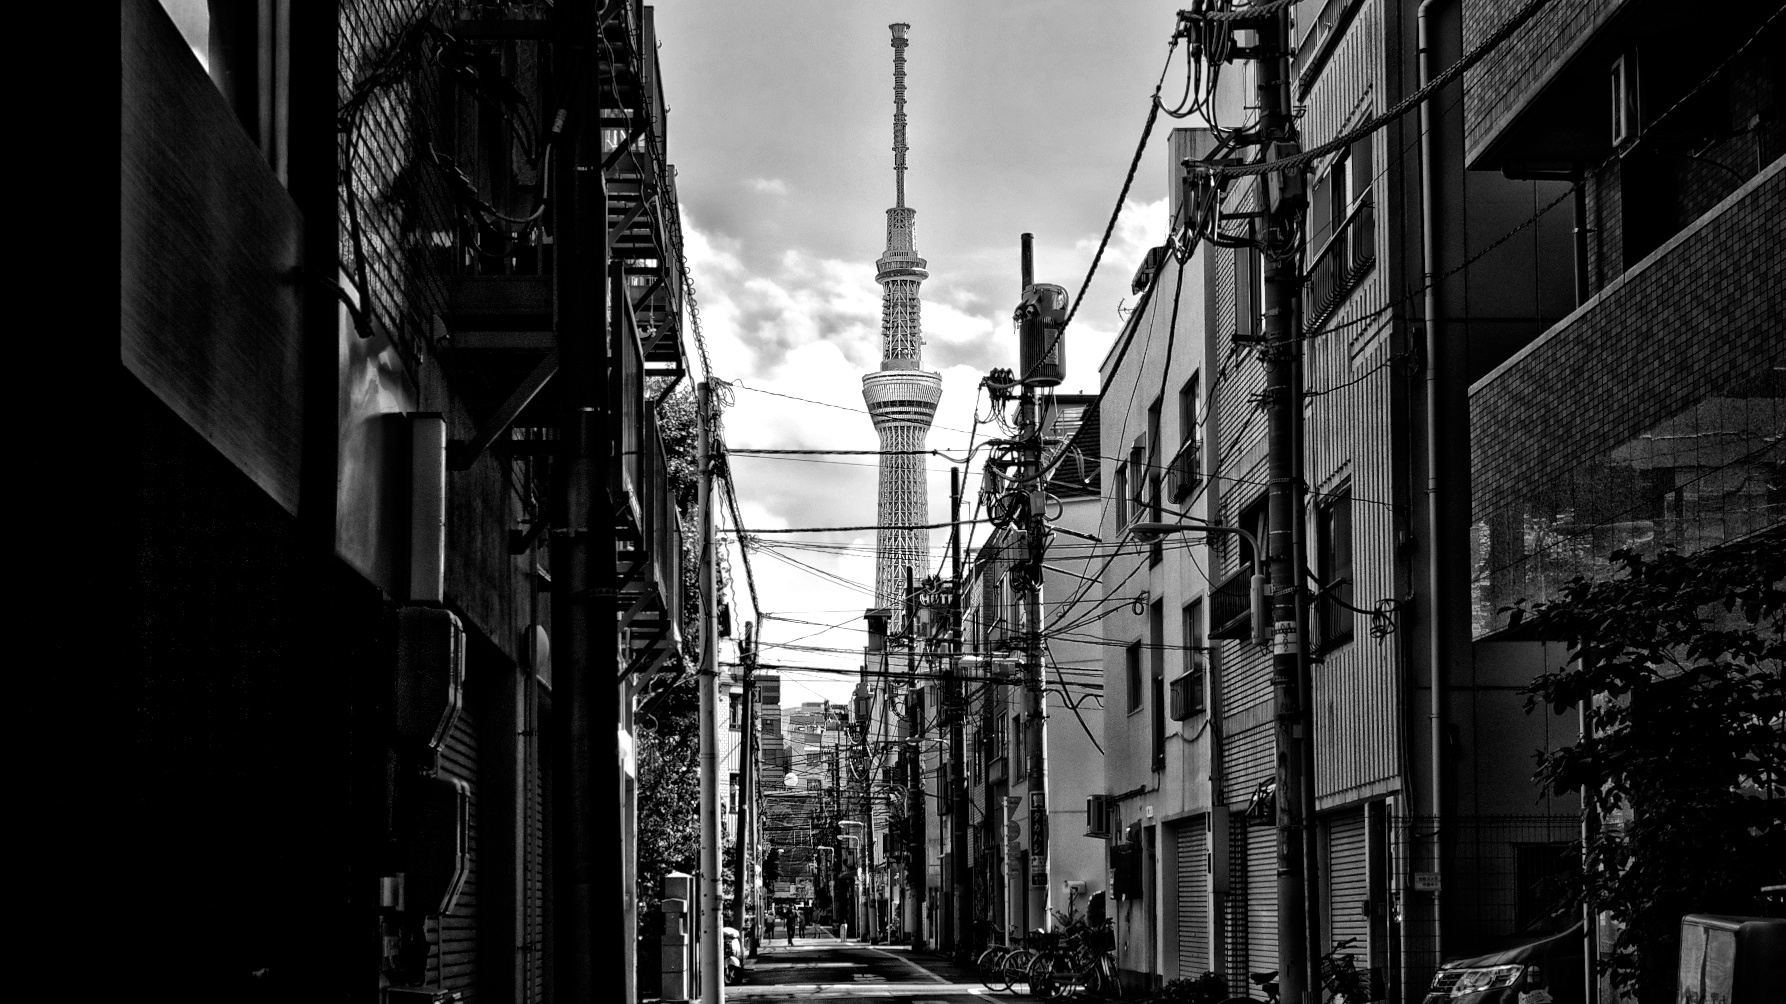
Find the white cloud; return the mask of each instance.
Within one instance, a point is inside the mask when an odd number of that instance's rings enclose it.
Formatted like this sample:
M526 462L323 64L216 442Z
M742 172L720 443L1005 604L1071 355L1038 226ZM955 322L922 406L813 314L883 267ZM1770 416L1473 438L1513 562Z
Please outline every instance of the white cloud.
M752 190L758 193L782 196L787 195L789 190L786 182L778 178L751 178L747 183Z
M751 270L743 243L709 233L685 209L683 226L689 261L699 293L703 325L717 377L740 383L724 421L729 448L875 450L880 444L861 399L861 376L879 366L880 297L871 265L819 257L793 248L771 259L768 269ZM831 630L777 620L764 625L764 662L855 669L864 638L859 612L872 605L874 531L862 530L822 534L765 534L751 561L765 608L797 619L843 625ZM877 518L877 457L836 454L793 457L733 456L742 518L749 529L873 525ZM944 376L944 398L929 440L931 447L961 451L967 447L981 374L1008 351L1009 327L965 300L924 303L927 362ZM940 523L948 519L949 460L929 458L929 520ZM852 686L848 676L810 678L808 691L841 700ZM977 473L964 476L964 517L971 516ZM933 553L940 562L947 539L946 529L932 532ZM848 650L823 652L773 647L798 638L797 644ZM743 575L734 551L734 572Z
M766 256L738 239L710 232L684 207L684 234L716 377L740 383L724 422L731 449L875 450L880 445L861 400L861 376L879 366L880 293L869 261L843 261L791 247ZM766 610L836 628L771 620L764 625L764 663L855 669L864 638L860 611L872 605L875 534L860 530L821 534L764 534L751 562ZM927 285L923 307L927 365L942 373L945 393L928 443L935 449L964 451L977 414L986 415L977 385L988 368L1015 365L1015 343L1008 312L1017 292L1013 275L1008 304L955 279L959 269ZM877 457L833 453L820 456L733 456L745 526L760 529L872 525L877 519ZM1115 308L1124 298L1134 305L1128 284L1147 250L1163 238L1167 202L1127 202L1072 331L1069 389L1096 390L1098 364L1120 328ZM1094 236L1038 261L1038 275L1082 275L1097 244ZM950 460L929 459L929 521L947 521ZM845 698L852 680L843 675L804 677L806 694ZM976 465L964 471L964 517L972 517L978 475ZM949 533L941 529L931 532L932 558L940 567ZM789 642L832 652L776 647ZM980 425L976 443L996 433ZM1076 294L1078 278L1061 282ZM743 575L734 551L733 569Z

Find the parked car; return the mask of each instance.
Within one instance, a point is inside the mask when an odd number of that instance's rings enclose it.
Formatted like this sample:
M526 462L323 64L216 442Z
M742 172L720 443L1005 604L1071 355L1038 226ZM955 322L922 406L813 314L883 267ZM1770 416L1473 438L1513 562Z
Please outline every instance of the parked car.
M1565 931L1547 936L1524 936L1485 954L1445 961L1437 971L1422 1004L1584 1004L1583 979L1584 953L1583 926L1579 923Z

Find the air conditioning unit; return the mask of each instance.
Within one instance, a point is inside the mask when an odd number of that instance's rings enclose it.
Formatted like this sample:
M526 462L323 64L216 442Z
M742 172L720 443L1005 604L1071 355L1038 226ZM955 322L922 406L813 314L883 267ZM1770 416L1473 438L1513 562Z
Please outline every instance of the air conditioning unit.
M1107 795L1093 794L1087 798L1086 809L1087 827L1084 836L1106 838L1110 835L1110 802Z
M1186 444L1171 461L1167 474L1169 496L1171 501L1179 502L1193 495L1201 483L1200 458L1201 451L1195 441Z

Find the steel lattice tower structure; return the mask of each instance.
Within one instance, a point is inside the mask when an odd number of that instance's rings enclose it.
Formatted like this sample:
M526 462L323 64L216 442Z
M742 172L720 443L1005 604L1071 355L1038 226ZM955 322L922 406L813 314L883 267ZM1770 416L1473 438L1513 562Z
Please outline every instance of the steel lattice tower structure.
M904 204L906 160L905 65L908 23L890 25L894 55L894 155L896 206L888 210L886 250L878 260L876 280L883 288L881 329L883 357L880 369L863 377L863 393L884 451L879 466L876 606L903 610L906 567L917 581L929 574L928 531L908 528L928 523L926 467L922 453L941 393L941 374L923 371L919 286L928 275L925 259L916 254L913 237L915 212Z

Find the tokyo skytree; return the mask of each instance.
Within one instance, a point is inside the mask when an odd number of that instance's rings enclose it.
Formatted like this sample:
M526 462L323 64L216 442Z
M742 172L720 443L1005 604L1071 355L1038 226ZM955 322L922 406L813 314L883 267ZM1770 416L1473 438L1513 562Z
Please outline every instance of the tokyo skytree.
M883 357L880 369L863 376L863 394L884 451L879 466L876 606L902 611L908 567L915 582L930 574L927 530L909 528L928 523L926 467L921 453L941 395L941 374L923 371L919 286L927 276L926 261L915 252L913 236L915 210L905 207L904 188L906 161L905 60L908 23L890 25L894 55L894 161L897 205L887 211L887 249L877 261L876 281L883 287L881 328Z

